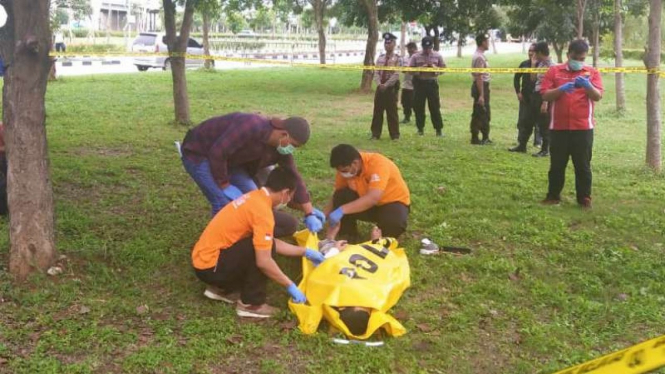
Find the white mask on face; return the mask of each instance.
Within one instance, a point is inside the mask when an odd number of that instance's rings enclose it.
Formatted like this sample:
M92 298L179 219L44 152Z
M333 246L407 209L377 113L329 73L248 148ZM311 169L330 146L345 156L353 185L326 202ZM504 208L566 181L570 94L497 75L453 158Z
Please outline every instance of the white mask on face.
M281 199L280 201L280 205L279 203L276 207L277 210L281 210L287 207L288 203L288 197L287 195L287 201L285 202L284 203Z
M344 178L348 179L356 177L357 171L353 172L351 170L347 172L340 172L340 175Z

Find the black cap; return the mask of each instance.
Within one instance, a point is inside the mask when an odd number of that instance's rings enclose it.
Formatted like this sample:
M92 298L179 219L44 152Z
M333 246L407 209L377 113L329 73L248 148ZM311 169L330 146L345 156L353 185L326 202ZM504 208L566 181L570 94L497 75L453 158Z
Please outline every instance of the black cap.
M433 46L433 41L432 37L428 36L427 36L422 39L421 44L422 48L432 48Z
M389 32L384 32L386 33L383 33L382 37L384 40L384 42L387 42L397 40L397 37L393 34Z
M478 34L475 39L476 40L476 44L479 45L488 40L489 40L489 35L482 33L483 34Z

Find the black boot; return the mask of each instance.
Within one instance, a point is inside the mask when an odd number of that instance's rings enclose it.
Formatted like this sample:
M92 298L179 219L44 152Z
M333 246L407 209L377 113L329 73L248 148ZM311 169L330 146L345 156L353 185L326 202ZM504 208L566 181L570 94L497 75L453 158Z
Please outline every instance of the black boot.
M511 152L524 153L526 153L527 150L525 145L521 145L521 144L516 146L512 148L507 149Z

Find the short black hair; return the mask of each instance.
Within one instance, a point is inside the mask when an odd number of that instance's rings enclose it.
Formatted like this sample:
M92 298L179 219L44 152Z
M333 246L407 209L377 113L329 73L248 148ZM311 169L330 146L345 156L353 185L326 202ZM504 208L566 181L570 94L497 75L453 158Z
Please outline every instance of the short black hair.
M535 53L539 53L545 56L549 56L550 53L548 43L544 41L540 41L542 42L535 43L534 51Z
M368 311L363 310L359 310L352 307L342 309L339 313L340 319L345 325L352 334L357 336L364 335L367 330L370 314Z
M347 144L339 144L332 149L330 157L330 165L332 168L343 167L349 166L354 161L361 158L360 154L358 150L352 146Z
M489 40L489 38L487 34L483 33L479 34L478 34L475 39L477 47L478 46L480 46L484 41Z
M589 46L587 42L581 39L579 39L572 41L569 45L568 49L568 53L578 54L587 53L589 50Z
M408 49L413 48L417 49L418 48L416 43L414 42L410 42L406 44L406 48Z
M287 189L291 191L295 191L297 184L297 178L296 174L292 170L281 167L278 166L269 173L265 186L273 192L280 191Z

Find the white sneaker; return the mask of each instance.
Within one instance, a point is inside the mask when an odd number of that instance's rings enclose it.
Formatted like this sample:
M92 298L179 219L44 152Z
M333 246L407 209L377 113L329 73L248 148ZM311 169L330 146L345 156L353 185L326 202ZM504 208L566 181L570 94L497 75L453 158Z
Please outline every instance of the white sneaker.
M212 286L208 286L204 292L204 296L212 300L221 301L230 304L234 304L240 299L240 295L238 292L230 293L224 293L220 288Z
M431 255L438 254L440 250L437 244L426 238L425 238L421 240L422 247L420 250L420 254L425 255Z

